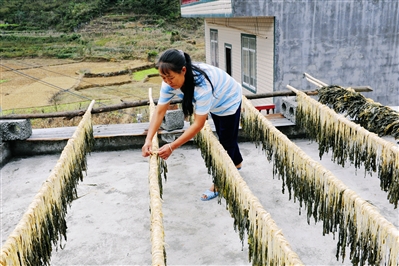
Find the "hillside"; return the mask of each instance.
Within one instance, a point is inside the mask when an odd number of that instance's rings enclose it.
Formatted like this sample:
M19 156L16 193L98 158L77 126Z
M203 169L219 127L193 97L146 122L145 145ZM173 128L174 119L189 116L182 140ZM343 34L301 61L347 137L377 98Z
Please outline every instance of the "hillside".
M189 53L196 62L205 60L203 21L196 19L188 19L180 18L166 21L157 19L151 16L138 16L137 15L109 15L94 19L72 34L57 33L48 31L44 32L20 32L11 34L15 39L8 37L8 42L1 42L1 94L3 114L17 113L21 114L38 112L42 113L81 109L92 99L96 100L99 106L119 103L123 101L132 101L146 99L149 87L158 90L160 82L159 78L137 80L133 73L136 66L152 66L158 54L170 47L181 49ZM118 123L128 123L136 121L136 114L141 111L136 108L98 115L94 118L96 124ZM32 119L33 127L51 127L76 125L78 119L67 120L61 119ZM121 75L111 77L91 78L82 77L82 74L89 72L94 73L125 72L126 69L133 70ZM31 42L18 42L22 39L33 41ZM144 122L147 117L144 110Z
M122 15L109 15L96 18L84 24L73 33L64 33L51 30L18 31L8 30L3 30L1 34L0 51L0 58L38 57L81 60L113 60L130 59L153 60L155 56L164 50L171 47L178 47L190 53L196 61L204 59L203 50L203 20L191 18L175 18L163 19L158 16L127 14Z
M79 0L54 0L50 1L40 0L31 1L17 0L2 0L0 7L0 27L7 30L24 31L51 30L66 33L74 32L92 20L99 17L109 14L128 14L132 13L139 14L148 14L154 17L167 18L178 18L180 13L180 2L177 0Z

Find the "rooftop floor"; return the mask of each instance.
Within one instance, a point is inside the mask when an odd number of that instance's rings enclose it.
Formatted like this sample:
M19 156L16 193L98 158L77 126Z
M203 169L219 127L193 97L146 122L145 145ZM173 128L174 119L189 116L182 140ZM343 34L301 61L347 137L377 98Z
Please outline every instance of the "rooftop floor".
M93 152L88 156L88 169L84 181L78 185L78 198L72 203L67 216L68 232L64 248L53 252L51 265L151 265L151 255L149 197L148 176L149 164L148 158L142 158L140 149L132 148L119 151ZM226 208L224 198L219 205L216 199L206 202L200 200L201 193L211 186L212 179L207 170L198 148L190 143L174 151L171 157L167 160L168 170L167 180L163 185L163 208L167 261L168 265L249 265L247 243L242 247L238 234L234 231L233 220ZM304 208L299 216L299 203L289 199L288 193L282 194L282 181L272 175L273 164L269 163L261 149L249 142L241 142L240 147L244 158L243 167L240 173L254 194L282 230L283 234L305 265L352 265L347 257L343 263L335 258L337 238L330 234L322 236L322 222L308 224ZM59 154L13 157L1 170L1 242L4 243L7 237L11 233L59 158ZM399 226L399 212L393 205L388 203L387 194L379 189L379 180L376 174L372 176L366 175L362 169L355 170L353 166L341 167L332 162L330 156L325 155L321 161L318 157L318 144L304 139L292 140L311 157L322 164L349 187L378 208L382 215L397 227Z

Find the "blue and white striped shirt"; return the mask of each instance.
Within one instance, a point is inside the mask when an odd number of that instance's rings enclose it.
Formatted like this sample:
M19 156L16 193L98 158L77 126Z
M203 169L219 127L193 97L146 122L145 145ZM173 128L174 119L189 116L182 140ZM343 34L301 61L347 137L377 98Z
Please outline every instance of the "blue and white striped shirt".
M214 86L214 90L212 93L212 88L208 81L204 77L204 81L194 89L194 97L193 101L195 113L199 115L204 115L210 112L216 115L223 116L232 115L237 111L242 99L242 89L240 84L223 70L208 64L201 63L196 65L203 70L208 76ZM174 89L164 82L162 82L158 104L162 105L167 103L175 96L176 96L183 100L183 94L180 89Z

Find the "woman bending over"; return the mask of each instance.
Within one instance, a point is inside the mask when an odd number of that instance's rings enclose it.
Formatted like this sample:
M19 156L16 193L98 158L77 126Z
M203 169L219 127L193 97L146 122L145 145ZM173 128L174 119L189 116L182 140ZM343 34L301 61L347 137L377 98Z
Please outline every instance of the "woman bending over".
M168 109L171 100L175 95L182 99L182 105L183 113L187 116L194 115L194 121L190 126L182 135L172 142L161 147L158 152L159 156L165 160L169 158L173 151L191 139L202 129L209 113L213 119L217 134L220 142L238 169L240 169L243 160L237 142L241 109L242 93L241 85L234 79L224 71L216 67L203 63L193 64L189 55L180 50L172 49L168 49L162 55L157 62L156 66L163 80L160 92L160 97L155 111L152 117L146 139L142 149L142 155L145 157L151 155L152 139L159 128ZM219 195L213 184L201 197L202 200L209 200Z

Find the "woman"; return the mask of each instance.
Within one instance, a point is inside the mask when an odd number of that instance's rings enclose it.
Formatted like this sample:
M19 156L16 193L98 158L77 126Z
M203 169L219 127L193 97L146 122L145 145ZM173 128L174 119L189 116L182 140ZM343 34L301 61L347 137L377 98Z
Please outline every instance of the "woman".
M218 68L204 63L196 64L192 64L190 56L182 51L174 49L168 49L161 56L156 65L163 80L160 93L160 97L155 111L152 117L146 139L142 149L142 155L145 157L151 155L152 139L159 128L162 122L171 100L175 95L183 99L182 104L182 108L186 117L194 114L194 121L190 126L182 135L172 142L161 147L158 152L159 156L165 160L169 158L173 151L194 137L203 127L209 113L210 113L214 122L217 134L220 142L227 152L238 169L240 169L243 161L237 142L241 108L242 94L241 85L225 72ZM209 200L216 197L218 194L213 184L201 197L202 200Z

